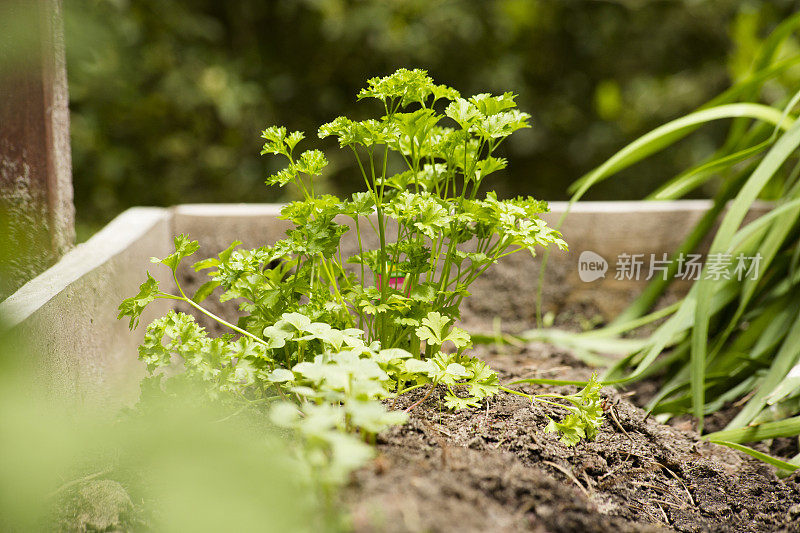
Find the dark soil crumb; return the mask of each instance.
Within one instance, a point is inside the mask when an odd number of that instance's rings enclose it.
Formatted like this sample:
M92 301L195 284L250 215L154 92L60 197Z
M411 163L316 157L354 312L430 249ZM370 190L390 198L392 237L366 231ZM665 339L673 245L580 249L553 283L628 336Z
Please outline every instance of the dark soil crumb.
M537 403L532 406L525 398L501 393L484 408L452 413L440 410L436 393L412 411L410 421L379 436L377 459L356 474L345 495L356 532L449 531L535 532L700 531L729 532L800 531L800 474L779 481L772 468L734 450L703 442L690 430L657 423L617 391L609 388L602 390L612 407L597 439L571 448L562 444L556 435L543 432L549 417L562 418L558 408ZM574 359L545 345L530 345L518 353L503 355L480 349L505 382L526 377L551 377L561 379L586 379L592 371ZM397 400L397 407L404 407L421 398L422 393ZM576 388L558 386L549 390L568 394ZM543 387L525 386L519 389L529 393L541 392Z

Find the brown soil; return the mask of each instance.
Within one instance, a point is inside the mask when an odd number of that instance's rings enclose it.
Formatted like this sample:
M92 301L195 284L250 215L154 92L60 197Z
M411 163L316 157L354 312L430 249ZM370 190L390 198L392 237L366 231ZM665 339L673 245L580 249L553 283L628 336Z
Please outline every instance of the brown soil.
M379 436L377 459L357 473L345 496L356 531L516 532L717 531L800 531L800 474L779 481L772 468L736 451L701 441L690 429L657 424L616 389L603 389L612 406L598 438L571 448L562 444L555 435L543 432L548 417L561 418L558 408L537 403L532 406L525 398L501 393L484 408L451 413L441 410L436 393L412 411L410 421ZM592 371L565 354L543 345L532 345L513 354L498 354L484 348L481 353L500 374L502 382L531 376L564 379L585 379ZM396 400L402 408L421 398L423 393ZM531 393L541 392L542 386L524 386L519 389ZM551 392L574 393L573 387L555 387Z
M343 496L357 532L613 532L638 531L737 532L800 531L800 472L782 481L775 476L774 469L734 450L700 441L690 418L678 418L666 426L646 417L640 406L658 389L656 381L640 384L628 393L606 388L603 392L614 406L596 440L567 448L555 435L543 432L549 417L559 418L566 414L555 407L530 403L522 397L501 393L484 408L452 413L442 410L436 393L412 411L410 422L378 436L378 458L357 473ZM534 324L531 290L517 290L521 279L512 264L504 275L493 275L485 285L476 284L464 308L462 322L470 331L493 331L493 316L501 317L503 331L522 331ZM476 351L499 372L502 383L525 377L586 379L592 371L572 356L538 343L512 353L504 346L502 355L482 347ZM591 299L578 301L558 289L566 284L546 283L546 300L555 315L555 326L578 331L595 326L605 314ZM755 446L765 452L792 455L797 452L797 442L778 439ZM213 311L235 322L235 303L219 304L213 297L203 303ZM186 271L180 276L190 291L205 281L205 277ZM720 429L729 418L726 410L706 421L710 429ZM423 392L397 399L397 407L403 408L422 398ZM196 318L213 333L223 333L202 315ZM525 386L519 389L529 393L541 392L545 387ZM574 387L554 387L551 392L574 393Z

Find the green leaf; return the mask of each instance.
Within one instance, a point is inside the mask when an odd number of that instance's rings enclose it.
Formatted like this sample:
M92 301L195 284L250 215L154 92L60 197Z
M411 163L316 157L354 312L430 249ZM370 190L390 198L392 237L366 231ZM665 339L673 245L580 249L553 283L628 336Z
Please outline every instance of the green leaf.
M304 132L296 131L290 134L283 139L291 154L298 142L305 138Z
M332 213L308 221L301 227L287 231L291 245L292 250L295 254L312 255L320 254L329 259L337 252L341 237L349 228L334 222Z
M454 327L443 340L445 342L449 341L453 343L456 348L462 348L471 346L471 338L469 334L463 329Z
M407 373L411 375L418 374L424 375L431 379L433 382L448 385L455 385L459 380L470 377L473 374L462 365L454 360L456 356L453 354L446 354L439 352L430 360L422 361L415 359L409 359L405 361L405 369Z
M654 200L674 200L682 197L703 184L723 170L731 167L736 164L746 160L751 157L762 152L772 144L772 139L724 157L714 159L699 165L682 173L660 187L644 199Z
M470 102L475 105L478 110L485 116L492 116L512 108L516 107L515 99L516 95L512 92L507 92L499 96L494 96L488 93L481 93L470 98Z
M490 397L498 393L500 389L499 379L496 373L482 360L473 358L467 368L472 373L472 377L467 381L469 394L479 399Z
M768 455L756 450L733 442L729 442L721 440L711 440L710 442L728 447L742 452L778 468L791 472L798 470L800 466Z
M724 218L712 243L709 254L723 252L729 249L738 229L759 193L778 170L800 145L800 121L796 121L786 133L782 135L758 166L737 195ZM704 279L698 282L698 300L694 326L692 330L691 375L693 406L695 416L699 418L702 427L704 393L705 365L709 324L711 316L709 312L710 298L716 285L712 281ZM775 359L768 375L756 394L727 427L733 428L747 424L766 403L766 398L800 358L800 318L790 332L791 340L787 339Z
M295 379L294 373L291 371L284 368L277 368L271 372L268 377L268 380L274 383L282 383L292 381Z
M462 98L458 98L449 104L445 110L445 114L457 122L461 127L463 129L467 130L480 116L480 112L476 106L470 102Z
M426 282L414 286L411 291L410 296L413 300L421 302L430 302L435 299L438 288L434 283ZM421 270L411 268L407 268L409 272L418 272Z
M452 377L454 380L461 379L470 375L464 366L459 363L453 363L449 363L445 369L445 375Z
M460 93L456 90L450 87L443 85L435 85L432 89L433 96L435 101L441 99L452 100L456 99L460 97Z
M428 360L424 361L417 359L409 359L405 361L405 369L408 374L423 374L427 375L436 373L437 369L433 362Z
M405 350L398 348L390 348L386 349L382 349L373 357L379 363L387 364L392 363L396 363L413 357L411 353Z
M773 405L792 393L797 392L800 387L800 364L796 364L789 371L786 376L770 394L766 399L768 405Z
M271 126L262 131L262 136L267 142L261 154L268 152L267 145L273 148L283 148L283 142L286 136L286 127ZM270 153L282 153L279 151L274 151Z
M530 115L517 110L513 110L482 118L476 125L476 133L486 140L501 139L508 136L518 129L526 128L530 127L528 123Z
M369 433L376 434L392 426L405 423L408 419L408 414L401 411L388 411L381 402L369 401L355 401L346 403L346 409L350 417L351 423Z
M572 396L562 397L573 405L564 407L571 412L560 422L556 422L551 419L545 430L549 432L557 432L561 434L561 441L568 446L573 446L579 442L581 438L592 440L596 437L603 421L603 411L599 392L601 384L593 373L588 383L580 392Z
M426 199L422 198L416 198L418 212L416 220L413 224L414 227L429 238L432 239L436 238L437 234L447 228L450 222L450 217L446 208L431 198Z
M374 213L375 209L375 198L370 192L358 192L357 193L353 193L349 202L344 202L342 206L343 214L346 214L352 217L368 216Z
M368 80L368 86L360 91L356 97L360 100L366 98L373 98L387 102L399 99L401 104L405 106L415 102L424 103L435 90L439 95L453 95L452 90L448 91L441 86L436 86L432 81L425 70L417 69L409 70L402 67L390 75L382 78L376 77Z
M293 312L289 313L285 313L281 316L281 320L275 325L280 328L284 324L288 324L294 327L298 331L303 332L311 323L311 319L300 313Z
M220 339L215 339L217 346L211 346L212 340L208 338L204 329L197 324L192 316L171 310L165 316L153 321L146 329L144 341L139 348L139 359L145 362L150 373L158 368L170 365L173 354L183 359L185 371L190 374L200 375L204 380L213 377L215 368L218 372L224 360L229 359L219 352L225 342ZM213 360L213 356L217 356L217 361Z
M269 176L265 181L266 184L272 186L277 185L282 187L296 178L298 171L297 167L290 166L275 173Z
M549 421L545 428L545 432L556 433L560 435L561 442L570 447L577 445L586 435L580 417L574 414L570 414L560 422L556 422L548 417Z
M451 410L456 411L468 408L476 408L480 407L480 398L476 397L468 397L462 398L448 392L445 396L445 407Z
M220 281L212 280L205 283L200 287L197 290L193 296L192 299L195 303L199 303L206 299L219 285L220 287Z
M388 312L390 308L387 304L383 303L377 305L367 300L363 300L359 302L359 306L363 312L369 315L376 315Z
M570 201L574 202L581 198L590 187L612 175L685 137L705 123L727 118L746 117L757 119L786 128L789 121L784 121L781 111L771 107L752 103L737 103L717 106L692 113L659 127L623 148L602 165L572 184L569 189L573 196Z
M768 422L772 422L788 418L800 412L800 396L794 395L777 402L764 409L755 417L751 423L752 427Z
M319 150L310 150L302 153L296 164L296 168L298 171L311 176L316 176L321 174L323 169L327 166L328 162L323 153Z
M129 329L134 330L138 325L140 316L147 305L158 298L159 290L159 283L147 271L147 280L139 286L139 293L135 296L126 299L118 306L119 313L117 317L118 320L125 316L130 316Z
M491 156L476 163L475 176L476 180L481 180L487 176L499 170L505 169L507 166L507 160L503 158L496 158Z
M218 254L217 258L210 258L196 262L192 267L196 272L209 268L217 267L222 263L228 261L235 248L243 243L240 241L236 240L232 242L230 246Z
M374 457L375 453L373 448L355 436L335 431L331 431L324 436L324 441L330 449L330 461L323 473L323 481L331 486L342 485L348 481L352 471L363 466L366 462Z
M292 333L275 325L264 327L263 335L267 340L268 344L268 348L272 349L283 348L286 344L286 340L293 337Z
M182 259L195 253L199 248L199 243L196 241L191 241L186 235L182 234L174 237L174 242L175 252L162 259L152 258L150 262L157 263L161 263L169 267L174 273L176 270L178 265Z
M756 442L763 440L781 437L795 437L800 435L800 415L795 417L773 422L733 429L727 429L705 435L704 438L715 441L726 441L738 443Z
M293 428L297 422L301 419L301 413L297 406L289 402L277 402L271 406L269 413L269 417L272 422L278 426L288 428Z
M442 338L446 335L447 324L451 321L449 317L444 316L437 312L429 312L426 317L422 319L422 325L415 330L420 340L433 345L441 345L443 342Z
M392 116L392 120L398 125L399 132L402 137L400 144L409 143L407 152L410 156L412 152L417 152L425 143L426 138L434 126L438 123L441 118L433 109L423 108L410 113L396 113Z
M453 327L451 331L448 331L448 325L451 319L437 312L429 312L426 317L422 319L422 325L415 330L419 339L433 346L441 346L446 342L450 341L458 348L467 347L470 343L470 337L468 333L462 329Z

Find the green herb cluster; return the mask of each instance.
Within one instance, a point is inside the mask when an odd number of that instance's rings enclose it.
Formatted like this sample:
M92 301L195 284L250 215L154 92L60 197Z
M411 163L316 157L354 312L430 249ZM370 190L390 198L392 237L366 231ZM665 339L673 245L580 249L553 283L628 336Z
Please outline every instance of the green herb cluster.
M342 116L319 128L319 137L333 136L356 158L367 190L344 200L315 192L314 178L323 173L327 162L321 150L297 150L305 134L274 126L264 130L264 154L281 155L288 166L268 179L267 184L284 186L292 182L302 193L303 199L284 206L281 217L293 223L283 240L253 249L240 249L238 240L217 256L194 264L195 271L208 271L209 280L189 299L176 276L179 261L197 251L199 244L182 235L175 238L175 253L156 261L171 268L179 294L164 293L150 274L137 295L124 301L119 309L134 328L144 307L157 298L180 300L231 329L232 334L213 339L188 315L173 311L149 325L139 355L154 373L177 357L183 361L186 374L207 383L210 396L233 396L248 404L269 403L272 422L295 431L307 444L298 453L326 481L335 483L372 453L365 443L385 428L405 421L407 413L388 410L384 400L424 387L424 397L406 410L412 409L441 386L446 408L456 409L475 407L502 389L497 376L485 362L464 353L471 344L470 334L454 325L470 284L501 258L520 251L534 253L537 246L567 247L563 240L537 216L548 206L530 197L499 201L493 192L479 195L486 178L508 164L495 153L503 141L515 131L528 126L529 115L517 110L511 93L463 98L452 88L434 84L424 71L402 69L387 77L371 79L358 96L379 101L380 117L359 122ZM597 428L593 402L576 402L563 427L591 439ZM200 305L219 286L221 302L237 299L244 315L235 326ZM343 251L342 236L354 230L357 249L347 257Z
M357 122L342 116L319 128L320 138L332 136L355 157L367 190L344 200L314 193L314 177L320 175L328 163L320 150L296 151L305 134L270 126L261 134L266 141L262 153L284 156L289 166L269 178L266 183L282 186L293 182L302 192L304 200L288 204L281 215L295 225L286 239L260 250L254 265L279 258L285 266L273 276L274 285L265 287L250 311L246 326L257 333L286 311L297 311L340 328L360 327L370 341L379 339L384 347L401 347L420 357L420 341L425 342L425 356L431 357L449 340L459 351L470 343L465 332L445 333L443 320L457 318L459 306L471 283L499 259L509 254L551 244L564 248L566 243L537 217L547 209L546 204L528 197L500 202L492 192L479 199L479 189L489 175L506 167L507 161L494 155L502 142L515 131L528 126L529 115L516 109L512 92L497 96L482 94L465 100L452 88L434 84L424 71L402 69L388 77L371 79L357 98L379 100L381 117ZM353 221L359 251L350 257L343 257L339 239L350 228L334 220L338 216ZM378 278L385 280L394 270L403 273L403 287L373 283ZM368 250L361 236L371 231L379 245ZM226 284L234 280L220 272L215 278ZM400 172L389 172L398 162L403 166ZM348 270L348 263L360 266Z
M594 440L602 424L604 409L599 395L599 391L602 385L597 379L593 373L590 380L580 392L570 396L553 395L567 401L572 405L567 406L569 413L560 423L551 419L545 430L549 432L560 433L562 442L570 446L574 446L583 438Z

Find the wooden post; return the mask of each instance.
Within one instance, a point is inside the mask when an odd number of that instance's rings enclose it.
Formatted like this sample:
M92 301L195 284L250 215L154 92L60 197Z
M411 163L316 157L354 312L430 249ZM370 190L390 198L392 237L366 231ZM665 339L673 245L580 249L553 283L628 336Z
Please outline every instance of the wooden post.
M0 0L0 301L55 262L74 242L74 214L69 135L68 99L61 0Z

